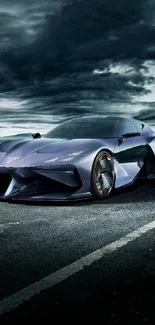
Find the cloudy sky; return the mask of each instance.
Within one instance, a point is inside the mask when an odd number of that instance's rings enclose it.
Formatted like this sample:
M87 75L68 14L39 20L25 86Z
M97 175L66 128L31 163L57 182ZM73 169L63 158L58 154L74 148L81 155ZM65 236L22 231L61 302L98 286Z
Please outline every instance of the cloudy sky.
M73 116L87 114L120 114L125 113L155 124L155 0L132 0L128 1L122 0L0 0L0 129L1 135L39 131L43 132L47 131L64 120Z

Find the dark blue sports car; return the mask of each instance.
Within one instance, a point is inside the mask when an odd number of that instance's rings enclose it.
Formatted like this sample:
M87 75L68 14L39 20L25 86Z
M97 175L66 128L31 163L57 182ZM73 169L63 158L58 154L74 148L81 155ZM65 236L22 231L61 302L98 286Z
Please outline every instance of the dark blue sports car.
M155 166L155 134L149 125L135 119L126 117L110 117L92 116L72 119L60 125L43 136L38 135L33 135L34 139L16 140L5 141L0 143L0 198L5 200L38 201L79 199L89 197L96 197L102 199L108 198L112 194L113 190L132 184L138 178L142 178L153 177L153 173Z

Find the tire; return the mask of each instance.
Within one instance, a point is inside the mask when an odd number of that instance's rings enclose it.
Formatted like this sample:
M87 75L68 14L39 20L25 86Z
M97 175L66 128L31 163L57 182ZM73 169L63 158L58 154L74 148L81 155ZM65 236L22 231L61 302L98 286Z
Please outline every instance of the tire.
M96 157L94 161L92 169L91 182L91 192L93 196L94 197L103 200L111 196L115 185L115 179L114 162L112 157L109 152L105 151L107 150L102 150Z

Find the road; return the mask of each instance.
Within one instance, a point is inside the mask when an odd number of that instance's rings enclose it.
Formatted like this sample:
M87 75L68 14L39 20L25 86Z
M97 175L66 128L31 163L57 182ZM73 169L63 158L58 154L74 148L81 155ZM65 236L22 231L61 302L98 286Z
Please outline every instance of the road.
M155 182L151 181L144 184L138 183L134 186L114 194L114 196L103 202L99 201L89 201L66 204L54 204L45 206L4 203L0 202L0 324L4 324L10 321L14 321L48 319L75 318L79 320L92 319L105 321L105 324L119 324L123 321L124 325L145 324L155 324L155 318L155 191Z

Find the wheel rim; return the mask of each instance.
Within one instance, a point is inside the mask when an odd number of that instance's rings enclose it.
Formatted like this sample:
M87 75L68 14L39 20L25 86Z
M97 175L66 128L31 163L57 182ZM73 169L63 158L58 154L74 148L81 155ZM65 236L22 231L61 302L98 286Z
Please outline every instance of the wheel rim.
M111 191L113 188L115 174L114 171L113 162L111 158L107 154L103 154L103 155L99 157L95 168L95 184L99 195L104 197L105 196L109 195Z

